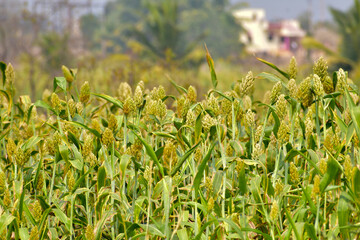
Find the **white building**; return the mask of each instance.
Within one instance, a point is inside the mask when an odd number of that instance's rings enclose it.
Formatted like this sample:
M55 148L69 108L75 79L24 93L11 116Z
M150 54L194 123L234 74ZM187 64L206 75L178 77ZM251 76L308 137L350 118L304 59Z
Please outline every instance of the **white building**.
M241 9L234 12L233 15L246 31L240 34L239 39L245 45L248 52L253 53L281 54L288 52L294 53L299 49L301 38L305 36L305 32L300 27L298 20L285 20L274 22L267 22L264 9Z

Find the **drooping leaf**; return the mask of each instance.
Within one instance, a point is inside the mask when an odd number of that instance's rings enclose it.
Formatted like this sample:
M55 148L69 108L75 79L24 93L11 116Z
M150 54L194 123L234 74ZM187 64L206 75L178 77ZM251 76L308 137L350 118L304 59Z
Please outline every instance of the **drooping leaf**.
M290 80L289 78L290 78L289 74L284 71L280 69L274 64L267 61L258 57L257 56L257 60L258 60L269 66L278 72L286 78Z
M149 156L155 163L159 169L162 176L164 176L164 172L163 168L158 159L153 149L144 139L134 132L133 132L136 137L142 142L145 147L146 151Z
M57 87L58 87L64 91L65 92L66 92L67 82L65 77L55 77L53 81L53 87L54 85L53 92L55 92Z
M297 240L301 240L300 236L297 229L295 225L295 223L293 219L293 215L292 217L288 210L289 209L285 208L284 207L286 215L289 222L291 226L292 227L295 234L295 236Z
M274 119L275 123L273 127L273 131L276 136L277 136L277 133L280 126L280 120L277 114L276 109L272 106L267 104L261 103L259 103L259 106L267 106L272 114L272 115Z
M2 73L2 83L4 87L6 80L6 78L5 71L7 67L7 64L1 61L0 62L0 70Z
M22 215L24 207L23 204L24 206L24 202L25 192L23 188L22 191L22 192L20 196L19 207L19 211L18 209L19 213L19 217L21 221L22 218Z
M346 89L345 93L349 108L351 117L355 128L356 133L357 133L358 138L360 138L360 106L356 106L351 97L347 89Z
M196 194L198 194L199 190L200 184L202 180L205 168L207 163L210 159L212 152L215 146L214 142L209 149L207 153L203 159L199 167L198 168L194 181L193 186L195 190Z
M191 155L201 142L200 140L199 142L184 154L178 161L176 165L172 171L171 174L171 176L174 176L176 173L181 167L188 157Z
M79 127L80 127L87 130L96 136L96 137L101 138L101 134L96 130L87 126L87 125L77 122L73 121L63 121L65 122L72 125Z
M272 82L280 82L282 83L283 87L287 88L287 87L286 83L282 79L275 75L270 73L263 72L257 75L257 77L264 79L270 80Z
M122 109L123 107L123 103L113 97L112 97L108 95L104 94L90 93L95 96L103 99L109 102Z
M349 203L347 198L343 193L340 197L337 208L338 224L339 222L340 231L342 235L342 239L350 239L349 230L350 229L345 228L341 228L349 225L349 220L350 212Z
M5 212L5 213L2 214L0 218L0 232L3 232L6 227L12 223L12 221L16 218L10 214Z
M168 79L170 82L176 89L179 93L180 94L187 93L187 90L183 87L179 85L174 81L167 75Z
M216 88L218 84L218 82L214 66L214 63L209 51L207 47L205 43L206 57L206 59L210 70L212 83L214 88Z
M102 166L98 169L97 178L97 191L101 191L99 190L105 185L106 175L105 167L103 166Z
M37 107L44 108L50 111L54 114L56 114L55 108L54 110L50 105L49 105L45 102L41 100L37 100L35 103L36 108Z
M334 158L330 157L327 162L327 171L323 177L320 182L320 188L321 192L324 192L326 188L336 177L339 170L339 165L337 161Z
M352 181L353 191L356 199L359 205L360 203L360 170L356 167L355 169L354 167L353 173L353 177Z
M69 232L70 228L70 219L66 216L64 212L58 208L53 209L52 211L55 215L58 220L64 224L64 225Z
M81 184L85 182L85 179L87 175L93 171L94 165L91 169L90 167L89 170L80 176L76 181L71 192L72 193L73 193L77 190L80 185Z

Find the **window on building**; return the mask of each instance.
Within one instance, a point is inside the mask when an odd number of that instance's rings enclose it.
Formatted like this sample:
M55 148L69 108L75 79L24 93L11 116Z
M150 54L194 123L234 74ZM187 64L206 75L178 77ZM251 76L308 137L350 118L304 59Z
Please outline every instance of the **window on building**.
M274 36L273 33L269 33L268 36L268 41L273 41Z

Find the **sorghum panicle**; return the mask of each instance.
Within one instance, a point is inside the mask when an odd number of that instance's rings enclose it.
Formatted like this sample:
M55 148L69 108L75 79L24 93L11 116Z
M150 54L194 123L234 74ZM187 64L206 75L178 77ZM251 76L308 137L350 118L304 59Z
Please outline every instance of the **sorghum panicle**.
M264 129L263 125L261 123L256 129L255 133L255 137L254 142L257 143L259 141Z
M214 206L214 198L211 196L208 201L207 204L207 209L210 214L213 210Z
M15 73L13 67L11 63L9 63L6 68L5 71L6 80L7 82L10 86L14 84L15 78Z
M6 188L6 177L5 173L1 170L0 171L0 194L4 193L4 192Z
M220 114L220 109L217 98L213 95L215 94L210 94L209 98L207 100L207 107L211 110L212 110L215 115L216 116Z
M85 236L86 240L95 240L95 238L94 229L92 225L87 225L85 232Z
M313 90L316 96L321 97L323 94L324 96L324 91L322 83L319 76L316 74L314 74L313 77Z
M317 174L314 178L314 182L312 192L312 196L315 200L317 195L318 196L320 192L320 176L318 175Z
M254 77L252 71L249 71L245 77L246 78L243 78L240 84L239 93L240 96L248 95L253 87L254 85Z
M39 222L41 220L43 212L42 208L40 204L39 200L37 200L33 203L32 208L32 213L36 222Z
M277 201L275 200L272 204L270 214L270 218L274 223L277 219L279 214L279 207Z
M282 88L282 84L279 80L273 87L271 92L270 99L271 103L272 103L276 102L281 92Z
M339 92L344 93L345 91L348 87L346 75L345 71L341 68L340 68L337 73L337 80L338 78L337 84L337 88Z
M61 106L60 100L58 96L54 91L51 96L51 102L52 106L54 109L58 109L58 111Z
M9 160L12 160L13 158L13 156L16 150L16 145L13 139L12 138L8 138L7 144L6 145L7 155Z
M68 83L72 83L74 79L74 78L70 71L66 66L62 65L62 71L65 78Z
M247 95L245 95L242 100L243 100L243 107L246 111L247 110L252 108L252 102L251 98Z
M282 119L287 115L287 99L286 101L285 96L284 94L280 94L280 95L277 100L276 103L276 112L279 118Z
M67 175L67 186L69 191L72 191L74 186L75 186L75 179L71 171L69 171Z
M112 131L116 131L117 130L119 125L118 126L118 121L115 115L114 114L110 114L110 116L108 122L108 128L112 130Z
M248 128L252 128L252 130L255 126L255 113L253 112L249 109L249 111L248 109L245 115L245 124Z
M214 127L217 123L216 119L212 118L210 115L206 114L202 119L202 125L205 132L208 132L213 125Z
M245 165L244 161L242 159L238 158L236 160L236 165L235 169L238 174L240 174L240 172L244 169Z
M202 160L202 152L200 148L198 148L195 150L194 157L195 162L198 162Z
M112 146L112 144L115 140L113 133L109 128L106 128L103 133L102 136L102 142L105 146L110 147Z
M38 240L39 238L39 231L37 226L34 226L31 230L29 240Z
M164 165L168 168L170 169L173 165L174 167L177 161L177 158L176 147L172 141L168 140L165 144L164 150L163 151L163 155Z
M328 75L327 69L328 70L327 62L322 56L314 63L313 70L314 74L317 74L320 78L323 83L325 79Z
M325 174L327 170L327 163L326 158L321 158L318 165L319 165L320 172L323 174Z
M9 189L8 186L5 190L4 194L3 203L3 207L6 208L10 208L12 202Z
M298 183L299 179L299 174L296 166L292 161L290 164L290 178L293 183Z
M137 86L135 90L134 96L134 100L136 105L137 108L138 106L138 108L142 106L143 102L143 92L140 87L141 86Z
M221 111L224 116L229 115L232 113L232 102L229 100L225 98L221 100ZM232 96L231 92L226 92L225 95L230 98L232 97ZM251 103L251 98L250 101Z
M76 104L72 98L71 97L68 101L67 105L69 110L70 116L73 117L75 116L76 110Z
M44 181L43 172L41 171L39 171L38 179L37 183L35 187L37 191L41 191L43 187L44 183Z
M347 155L345 156L344 167L345 175L348 180L351 181L352 177L351 179L352 175L352 168L351 159L349 155Z
M294 79L290 79L287 85L287 86L289 93L289 94L292 98L296 98L297 94L297 92L298 88L295 80Z
M295 57L293 56L290 61L289 66L289 78L292 79L296 79L297 75L297 63Z
M90 98L90 86L88 82L89 81L85 81L81 87L80 92L80 101L84 104L88 103L88 102Z
M193 126L195 124L196 118L194 111L190 109L187 114L186 117L186 124L190 126Z
M277 180L275 184L275 196L279 196L282 192L284 187L283 183L279 180Z
M263 153L263 151L260 144L258 143L256 144L255 144L252 155L252 159L258 159Z
M118 94L119 98L121 101L125 101L126 99L127 98L132 96L132 90L130 85L126 82L121 82L118 89Z
M187 92L187 96L188 100L192 103L195 103L197 99L197 93L196 89L192 86L190 85Z
M308 77L301 82L298 88L297 96L299 100L300 100L304 107L310 107L313 101L313 95L311 91L311 79L312 78Z
M213 194L213 183L211 177L207 176L205 179L205 186L207 194L207 196L209 196Z
M283 120L282 119L278 132L278 140L280 144L283 144L288 142L289 141L290 129L288 124Z
M135 112L136 108L136 105L133 99L134 98L128 97L125 101L123 105L123 111L125 115L129 115L134 112Z

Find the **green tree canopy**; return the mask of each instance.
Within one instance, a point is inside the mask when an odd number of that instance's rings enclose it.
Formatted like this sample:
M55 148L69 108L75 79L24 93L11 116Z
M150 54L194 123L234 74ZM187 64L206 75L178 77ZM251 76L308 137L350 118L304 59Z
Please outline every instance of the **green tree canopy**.
M93 46L100 48L107 53L125 51L129 49L129 39L134 39L150 50L150 55L155 56L161 59L166 59L172 54L171 58L180 59L188 55L191 51L197 47L202 48L205 42L215 58L238 54L241 52L241 45L239 42L239 33L241 29L240 25L236 23L234 18L230 10L230 3L226 0L189 0L185 1L165 0L158 0L154 1L144 0L117 0L107 4L105 8L105 13L100 25L96 25L96 20L88 16L82 19L82 28L85 36L93 39L98 44L93 44ZM88 30L88 26L95 26L95 33Z

